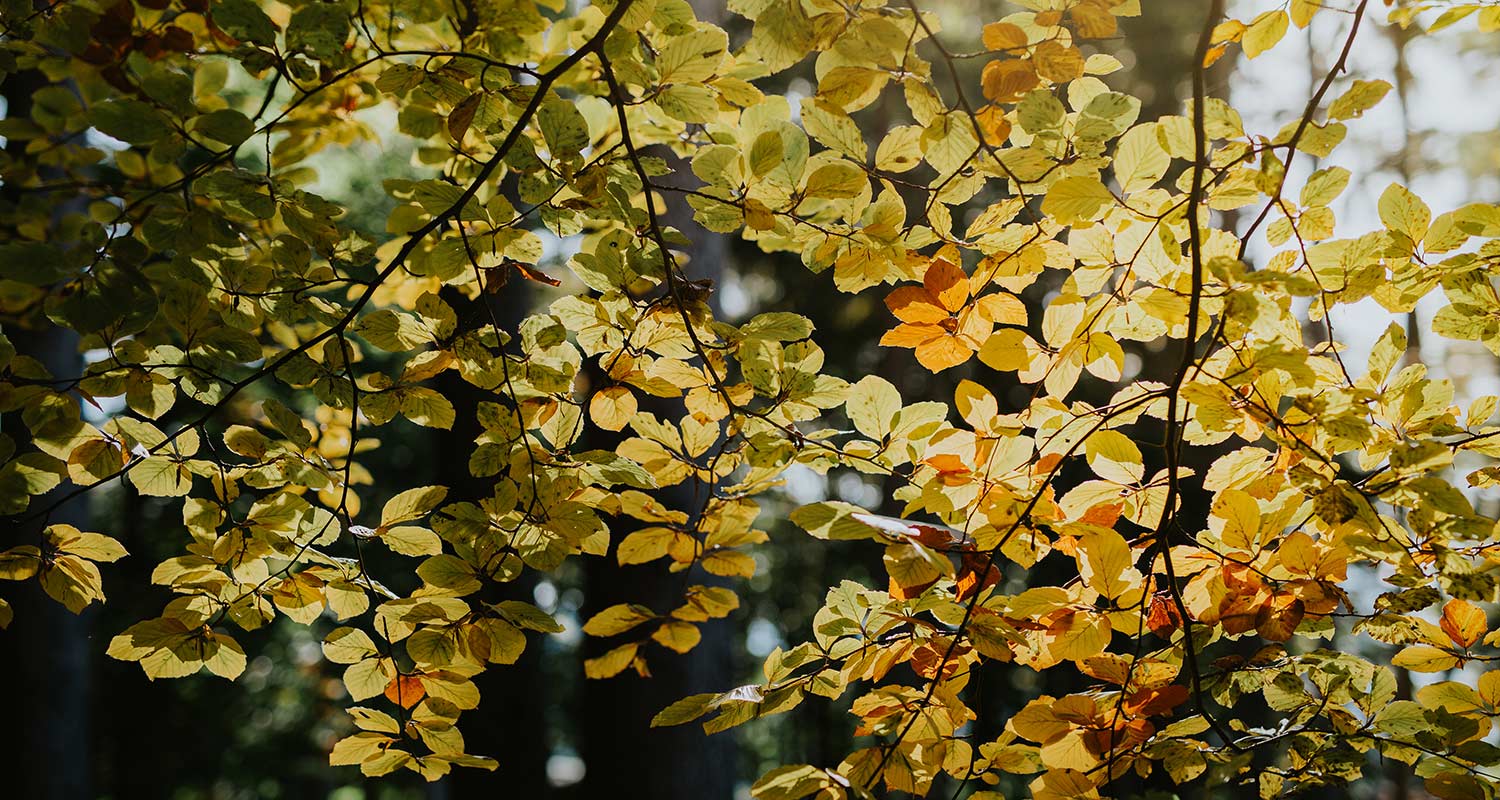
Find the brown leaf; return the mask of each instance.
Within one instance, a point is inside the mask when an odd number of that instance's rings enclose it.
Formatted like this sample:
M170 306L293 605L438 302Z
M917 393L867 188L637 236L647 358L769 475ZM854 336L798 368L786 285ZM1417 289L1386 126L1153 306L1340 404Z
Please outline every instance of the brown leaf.
M1147 621L1147 625L1154 635L1164 638L1169 638L1181 625L1181 617L1172 599L1164 594L1159 594L1152 597Z
M475 92L456 105L448 117L448 130L455 142L461 142L464 136L471 125L483 95L481 92Z
M512 267L524 277L529 280L554 287L560 286L560 280L552 277L534 266L518 261L508 259L506 263Z
M1272 641L1281 642L1289 640L1306 612L1302 600L1282 593L1272 596L1261 608L1256 616L1256 627L1261 636Z

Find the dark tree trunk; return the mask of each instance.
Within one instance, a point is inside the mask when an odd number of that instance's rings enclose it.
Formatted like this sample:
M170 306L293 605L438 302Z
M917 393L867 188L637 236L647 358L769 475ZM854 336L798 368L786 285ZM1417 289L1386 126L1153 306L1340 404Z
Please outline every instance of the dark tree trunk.
M0 749L0 773L5 775L10 796L51 800L80 800L91 797L90 723L90 655L94 608L76 616L44 594L35 580L4 586L4 596L14 606L14 619L9 629L0 633L0 685L10 687L15 704L10 710L19 741ZM5 331L19 353L36 359L57 377L74 377L83 371L75 333L50 326L34 331L11 329ZM70 524L85 530L89 523L86 503L80 498L57 509L45 522L0 533L0 549L35 541L42 524ZM39 72L23 72L9 76L0 87L10 117L29 117L33 93L47 82ZM23 444L28 435L17 413L0 425L4 432ZM32 499L32 509L44 507L75 487L66 481L48 495ZM0 186L0 215L15 207L16 194ZM6 149L24 148L27 142L11 140ZM0 229L0 239L10 236Z
M430 796L436 800L469 800L473 798L512 797L544 800L552 795L546 769L551 747L548 711L558 699L544 671L543 653L548 640L543 635L529 634L527 647L515 665L493 665L473 679L481 694L481 707L460 720L468 752L498 759L500 768L493 772L471 769L456 770L436 786ZM496 397L448 372L436 380L436 386L459 411L452 431L437 431L430 437L430 468L432 482L450 487L450 500L478 500L493 491L493 478L473 479L466 460L452 455L469 453L480 430L472 411L478 402ZM516 330L532 299L524 280L514 277L499 294L470 301L455 292L444 292L444 299L454 308L464 327L484 327L493 320L506 330ZM478 600L492 603L511 599L531 602L539 576L529 569L512 583L487 586ZM412 477L413 486L424 482Z

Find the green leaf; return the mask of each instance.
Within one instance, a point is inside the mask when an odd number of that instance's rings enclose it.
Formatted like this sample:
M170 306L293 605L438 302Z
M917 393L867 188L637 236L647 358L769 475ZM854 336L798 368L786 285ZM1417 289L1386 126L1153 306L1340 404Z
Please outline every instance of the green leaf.
M130 482L142 495L170 497L189 495L192 487L192 476L180 462L164 456L150 456L138 463L129 473Z
M792 511L790 520L816 538L827 540L859 540L880 538L877 529L854 518L854 514L868 513L863 509L844 502L831 501L807 505Z
M703 693L689 696L676 701L665 708L654 716L650 723L651 727L665 727L683 724L694 721L708 712L719 695L715 693Z
M276 26L253 0L217 0L212 7L211 17L214 24L234 38L268 46L274 45L276 38Z
M428 585L442 590L446 593L455 596L461 596L478 591L481 586L475 569L468 563L455 555L441 554L427 559L418 567L417 573Z
M388 352L402 352L419 348L436 341L430 330L415 316L383 308L363 317L350 329L377 347Z
M583 116L573 104L556 97L550 97L542 103L536 117L548 147L554 157L569 160L578 158L590 142L588 126Z
M662 47L656 58L656 65L662 84L703 82L717 74L719 64L727 52L728 40L725 32L713 26L702 26L688 33L675 37Z
M171 130L166 118L151 105L137 100L121 98L114 98L97 104L91 109L90 118L95 128L108 135L131 144L143 145L150 144L169 134Z
M193 128L196 133L227 146L236 146L250 137L255 132L255 125L242 113L233 109L220 109L195 118Z

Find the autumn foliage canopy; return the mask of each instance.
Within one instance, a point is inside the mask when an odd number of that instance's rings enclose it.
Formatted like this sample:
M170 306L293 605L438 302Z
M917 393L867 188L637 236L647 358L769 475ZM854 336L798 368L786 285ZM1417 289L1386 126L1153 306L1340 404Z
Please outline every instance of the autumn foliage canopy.
M1500 754L1488 737L1500 706L1500 638L1484 612L1500 591L1500 529L1472 506L1472 490L1500 483L1500 397L1457 398L1450 380L1430 378L1402 323L1390 326L1363 365L1347 363L1329 315L1355 302L1405 316L1426 296L1443 300L1427 334L1500 348L1500 206L1434 208L1397 183L1378 193L1379 226L1347 231L1332 211L1352 172L1321 164L1393 87L1346 73L1346 54L1381 26L1500 28L1500 7L1476 3L1286 2L1018 0L983 25L983 52L956 52L922 0L729 0L737 35L697 19L686 0L496 0L454 5L403 0L5 0L0 70L43 76L26 113L4 119L0 309L6 331L71 331L88 362L79 374L55 374L0 336L1 579L34 582L74 613L117 592L159 594L161 613L112 634L107 651L155 679L245 671L244 633L281 619L326 626L322 654L342 674L351 724L329 759L370 776L498 766L464 745L464 716L487 713L472 678L505 667L561 624L531 602L482 600L482 589L581 560L664 563L686 579L673 605L617 604L587 618L581 631L616 643L586 668L598 680L681 656L736 610L769 525L763 507L792 469L865 475L888 495L885 513L835 500L796 506L789 521L816 540L854 540L882 554L886 583L833 585L799 643L771 652L759 683L681 698L653 723L721 730L844 697L859 725L842 761L772 768L752 788L761 800L925 796L936 782L994 800L1016 785L1038 798L1109 797L1122 785L1237 785L1264 798L1357 779L1383 762L1408 764L1439 798L1494 798ZM835 378L810 320L778 310L727 323L685 253L709 233L735 236L889 312L879 347L908 350L930 372L966 375L949 402L910 402L884 377ZM1333 62L1302 113L1275 130L1249 130L1211 81L1330 16L1341 37L1315 43ZM109 485L178 505L177 550L139 587L111 580L119 537L50 519L70 499ZM1188 14L1198 37L1179 113L1143 119L1141 100L1111 88L1123 17ZM315 155L400 131L429 178L385 180L390 210L381 236L343 224L345 208L315 193ZM425 484L420 470L377 477L403 490L376 503L362 455L405 424L477 432L463 459L481 491ZM1077 676L1075 693L1028 697L995 737L975 738L971 676L997 663ZM518 323L482 310L522 286L546 301ZM488 399L457 405L434 381L464 380ZM1137 379L1131 355L1167 362L1166 380ZM375 574L371 551L399 554L406 573ZM903 116L877 123L862 110L891 97ZM1247 725L1240 708L1270 708L1278 727ZM391 108L395 130L377 131L359 112ZM246 108L225 101L225 85L255 88ZM786 89L791 70L815 76L811 94ZM1438 675L1398 692L1398 671ZM671 204L690 208L692 226L668 221ZM545 257L556 240L578 242L561 260Z

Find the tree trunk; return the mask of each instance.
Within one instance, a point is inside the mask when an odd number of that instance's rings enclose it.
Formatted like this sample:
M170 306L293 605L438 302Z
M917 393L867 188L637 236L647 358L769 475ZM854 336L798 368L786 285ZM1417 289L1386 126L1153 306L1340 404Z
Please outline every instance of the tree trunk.
M45 800L82 800L91 796L90 721L90 652L94 608L78 616L42 593L38 581L6 584L4 595L14 606L14 619L9 629L0 633L6 656L0 659L0 684L11 688L15 702L12 717L21 728L18 743L4 749L0 768L12 796ZM5 330L19 353L39 360L55 377L79 376L84 366L77 350L78 335L50 325L41 331ZM86 530L89 523L86 502L82 497L64 505L35 526L6 531L0 549L35 541L42 524L70 524ZM29 117L32 95L47 82L39 72L29 71L8 76L0 89L7 102L7 117ZM15 413L0 428L23 446L28 433ZM66 481L48 494L32 500L32 509L44 507L75 487ZM0 187L0 214L14 206L16 193ZM8 141L7 149L24 149L26 141Z

